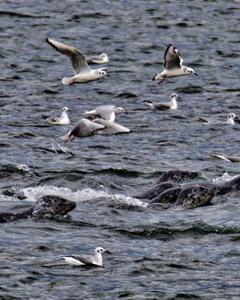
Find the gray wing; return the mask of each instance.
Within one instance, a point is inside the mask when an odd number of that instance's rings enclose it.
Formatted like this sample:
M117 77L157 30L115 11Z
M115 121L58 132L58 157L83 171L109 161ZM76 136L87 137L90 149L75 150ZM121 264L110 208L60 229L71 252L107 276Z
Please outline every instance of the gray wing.
M123 133L129 133L130 131L131 130L119 124L109 121L108 121L101 119L95 119L94 122L96 122L105 126L105 127L103 130L99 130L97 133L105 135L111 135Z
M177 48L173 47L172 45L168 45L168 46L165 52L164 57L165 62L164 63L164 68L169 69L173 69L180 68L183 62L183 59L181 57L179 52Z
M90 265L94 264L93 259L91 256L85 255L80 256L78 255L71 255L70 257L74 258L74 259L78 260L86 265Z
M171 104L167 103L153 103L153 104L155 108L155 109L160 110L166 110L171 108Z
M73 135L79 137L85 137L89 136L93 134L97 131L101 129L104 129L105 127L104 125L96 123L87 119L83 119L71 130L70 135L70 136Z
M50 123L55 123L59 121L59 118L51 116L47 118L47 122Z
M46 42L49 44L56 50L62 54L63 54L69 57L71 61L72 65L73 68L76 73L78 73L85 70L90 70L85 57L83 53L78 50L77 48L67 45L63 43L47 37Z

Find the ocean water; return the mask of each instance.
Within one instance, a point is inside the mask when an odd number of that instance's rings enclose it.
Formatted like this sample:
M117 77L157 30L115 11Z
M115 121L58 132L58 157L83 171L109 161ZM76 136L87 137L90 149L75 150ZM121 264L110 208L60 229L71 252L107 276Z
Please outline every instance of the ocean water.
M239 36L240 6L239 1L143 1L73 1L4 1L0 3L1 46L0 53L1 74L0 79L0 203L2 211L16 211L30 207L41 195L56 194L75 201L78 205L66 218L37 220L27 219L1 224L0 267L0 299L137 299L240 299L240 248L239 193L214 198L213 205L189 210L174 208L167 210L158 210L147 207L147 202L131 197L153 186L163 172L173 169L193 170L203 173L206 180L211 182L227 174L231 177L240 173L239 164L220 160L210 155L215 152L239 156L239 125L231 126L224 124L229 112L240 114L239 60L240 56ZM116 120L133 131L127 135L107 136L95 135L88 138L76 139L68 146L73 154L58 154L51 151L53 139L62 144L61 138L82 116L83 112L103 104L113 104L128 109L128 114L119 114ZM67 87L62 85L61 78L72 74L71 66L67 58L58 53L44 41L48 36L75 46L87 55L105 52L109 55L108 71L111 76L94 82ZM199 75L168 79L162 86L151 80L154 75L162 70L164 50L169 43L178 47L186 65L193 67ZM97 245L112 251L112 255L104 255L104 268L76 268L65 264L60 256L75 253L92 253ZM153 111L143 104L143 100L167 101L172 91L180 95L178 110L169 112ZM70 126L49 126L41 116L59 114L63 106L69 106ZM217 119L224 123L210 126L198 121L199 116ZM10 189L26 194L27 200L20 200L15 196L5 196Z

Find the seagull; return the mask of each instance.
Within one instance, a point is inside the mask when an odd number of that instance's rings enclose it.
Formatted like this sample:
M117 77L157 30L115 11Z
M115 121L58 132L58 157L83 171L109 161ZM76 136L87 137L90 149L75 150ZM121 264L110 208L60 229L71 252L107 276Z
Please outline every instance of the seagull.
M177 48L170 44L165 51L164 58L164 70L160 73L155 75L152 80L160 80L159 84L163 82L166 78L172 77L185 75L189 75L193 74L197 75L197 73L192 68L182 65L183 61L183 60Z
M81 138L90 136L96 133L98 130L106 128L104 127L106 126L94 122L90 116L89 119L84 119L86 118L81 119L74 127L72 130L71 130L65 135L62 138L66 144L67 143L73 141L75 137L79 137Z
M108 135L113 135L117 134L130 133L131 131L130 129L126 127L109 120L107 120L100 118L96 118L94 121L94 123L99 124L103 126L104 126L104 128L97 131L97 134Z
M227 119L225 123L230 124L228 125L233 125L236 123L234 122L239 122L239 120L235 113L229 113L227 117ZM201 121L206 124L221 124L221 122L215 122L211 120L209 120L203 117L199 117L198 120Z
M89 265L103 267L103 261L102 254L105 252L111 254L110 251L106 250L105 249L101 247L97 247L95 250L95 251L94 255L85 255L81 256L77 255L65 256L62 257L66 262L72 265L77 266Z
M73 69L74 69L75 75L71 77L64 77L61 82L65 85L71 85L75 83L85 83L91 81L97 80L103 77L108 75L105 68L94 69L90 69L85 56L81 51L76 48L50 38L47 38L46 41L49 44L56 50L62 54L68 56L71 61Z
M68 116L67 111L70 109L67 107L63 107L62 112L60 116L61 117L53 117L51 116L46 119L49 124L58 125L66 125L70 124L70 120Z
M124 112L122 113L127 113L127 112L124 108L120 107L117 107L113 105L101 105L99 106L98 106L93 110L85 112L84 115L91 116L91 115L95 116L99 116L104 119L107 120L114 122L115 120L115 113L119 113Z
M150 107L152 109L160 110L177 109L177 101L178 95L174 93L173 92L170 96L170 101L165 103L161 103L153 102L149 100L144 100L144 103Z
M96 56L87 57L87 63L90 64L101 64L108 63L109 61L108 55L105 53L101 53L100 55Z

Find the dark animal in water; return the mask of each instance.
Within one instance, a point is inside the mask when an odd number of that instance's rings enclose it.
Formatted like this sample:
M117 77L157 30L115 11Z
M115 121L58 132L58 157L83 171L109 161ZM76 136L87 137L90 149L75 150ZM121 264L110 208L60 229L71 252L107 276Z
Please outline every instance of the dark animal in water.
M135 198L142 199L148 199L150 200L156 197L166 190L171 188L180 186L180 185L175 183L169 182L163 182L159 183L148 190L138 195L134 196Z
M57 215L65 215L76 207L76 203L70 200L65 199L58 196L51 195L47 195L42 197L29 209L19 213L0 213L0 223L8 222L9 221L13 221L30 217L51 217Z
M156 184L163 182L179 182L183 181L197 178L201 178L203 176L198 172L194 171L178 170L172 170L165 172L159 179Z
M225 194L240 190L240 175L239 175L228 181L224 182L220 184L216 184L205 182L183 184L172 188L166 189L161 193L151 200L150 206L154 207L167 208L174 206L183 205L184 208L193 208L210 204L213 197L217 195L225 195ZM154 193L154 191L151 192Z

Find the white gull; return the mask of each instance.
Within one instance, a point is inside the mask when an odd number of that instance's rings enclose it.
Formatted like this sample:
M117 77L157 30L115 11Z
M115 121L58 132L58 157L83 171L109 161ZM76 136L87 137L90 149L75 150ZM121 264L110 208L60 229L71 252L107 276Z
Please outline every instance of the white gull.
M196 75L198 74L192 68L182 65L183 61L183 60L177 48L170 44L165 51L164 56L164 70L160 73L155 75L152 80L160 80L159 84L163 82L166 78L178 76L195 74Z
M162 110L166 110L173 109L173 110L177 109L177 101L178 95L174 93L173 92L170 96L170 101L168 102L162 102L164 103L158 102L153 102L149 100L144 100L144 103L150 107L151 109Z
M94 255L81 255L83 256L77 255L65 256L61 257L68 263L75 266L80 266L89 265L103 267L103 260L102 255L104 252L109 253L111 253L108 251L101 247L97 247L95 250L95 251Z
M71 77L64 77L61 82L65 85L71 85L75 83L85 83L91 81L97 80L103 77L108 75L106 71L106 68L92 69L88 66L87 60L85 56L81 51L76 48L55 40L47 37L46 42L49 44L56 50L62 54L68 56L71 61L73 69L74 69L75 75Z

